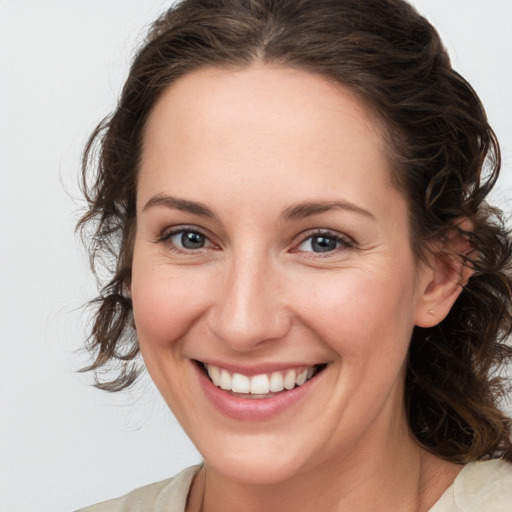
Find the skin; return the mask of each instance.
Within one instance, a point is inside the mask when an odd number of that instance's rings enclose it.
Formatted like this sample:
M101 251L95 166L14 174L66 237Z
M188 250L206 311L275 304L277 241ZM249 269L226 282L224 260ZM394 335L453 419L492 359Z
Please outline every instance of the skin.
M179 79L163 93L147 121L137 195L137 219L131 287L137 333L145 363L159 390L205 459L205 468L194 480L187 511L202 509L251 511L428 510L453 480L460 469L423 451L410 435L404 410L404 366L413 325L430 326L442 320L459 294L459 270L454 263L432 257L430 265L419 265L411 252L408 211L405 199L392 183L380 122L350 91L304 71L255 64L242 70L205 68ZM303 398L279 414L263 420L246 421L225 416L211 404L199 384L194 360L223 362L244 367L277 363L292 365L328 364ZM311 237L320 230L336 242L334 250L319 254L312 249ZM206 245L195 250L182 247L179 229L203 234ZM341 201L337 206L294 215L288 215L295 204ZM161 197L170 197L202 204L214 217L197 208Z

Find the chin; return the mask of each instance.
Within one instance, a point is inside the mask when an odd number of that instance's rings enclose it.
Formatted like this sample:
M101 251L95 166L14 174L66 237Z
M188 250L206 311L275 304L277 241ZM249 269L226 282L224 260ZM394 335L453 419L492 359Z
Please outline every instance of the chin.
M271 485L280 483L290 480L316 465L313 459L318 457L318 447L308 447L302 443L291 443L289 436L277 436L270 434L249 435L226 438L226 442L220 441L201 450L201 445L199 448L204 458L206 468L210 467L229 480L242 484L259 485Z
M220 460L211 462L206 459L204 464L207 468L211 466L219 473L231 481L247 485L269 485L278 484L290 480L297 475L301 467L301 462L285 457L283 458L282 453L276 453L274 457L270 454L259 454L255 453L250 455L246 454L233 454Z

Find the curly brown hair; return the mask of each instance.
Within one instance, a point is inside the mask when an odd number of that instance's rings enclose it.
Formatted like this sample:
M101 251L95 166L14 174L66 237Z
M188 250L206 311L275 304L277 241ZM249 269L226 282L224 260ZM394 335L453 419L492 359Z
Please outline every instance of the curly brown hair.
M97 306L88 346L94 358L87 370L95 370L98 387L115 392L132 384L138 375L138 343L132 315L132 304L126 290L130 280L135 220L135 194L145 124L149 114L162 92L179 77L205 66L243 67L256 61L303 69L349 87L383 119L392 163L394 182L409 203L412 246L418 261L426 257L427 241L443 239L456 230L469 238L474 249L470 256L457 255L473 272L447 318L434 328L414 328L407 367L405 400L411 431L424 447L447 460L460 463L500 455L512 461L511 420L498 408L507 391L503 370L512 361L512 349L506 342L512 330L512 242L499 211L485 202L500 172L500 155L498 143L475 91L454 69L434 27L403 0L185 0L167 11L153 24L146 42L135 57L116 110L98 126L88 141L83 158L82 180L88 208L78 225L87 241L94 270L102 263L110 274L93 304ZM471 232L461 230L460 219L469 219Z

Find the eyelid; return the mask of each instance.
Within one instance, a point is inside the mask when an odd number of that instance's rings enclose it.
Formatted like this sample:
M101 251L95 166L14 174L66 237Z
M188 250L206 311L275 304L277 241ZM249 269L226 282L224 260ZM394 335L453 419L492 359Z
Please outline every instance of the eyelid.
M314 229L305 231L297 237L290 252L300 252L308 254L315 254L315 257L327 257L337 253L341 250L353 249L357 249L358 245L353 238L341 232L325 228L316 228ZM341 246L331 251L328 251L324 253L311 251L303 251L299 249L299 246L306 242L309 239L315 237L324 236L330 238L334 238L341 242Z
M326 228L313 228L305 231L296 236L291 248L290 252L295 253L300 253L313 254L317 257L327 257L347 249L358 249L358 244L354 239L346 234L341 232ZM205 249L220 249L220 245L208 231L196 225L190 225L178 225L166 227L156 239L155 243L168 243L171 249L177 252L188 253L197 253ZM181 248L175 244L170 244L170 238L186 231L195 232L205 237L208 245L204 247L196 249L191 249ZM311 238L317 236L323 236L335 239L340 242L340 246L333 250L324 253L311 251L300 250L298 247Z
M156 241L158 243L167 243L171 249L177 252L188 253L196 253L206 249L219 249L219 244L214 241L212 236L205 230L195 225L177 225L165 228L158 237ZM174 236L184 232L193 232L202 235L206 240L208 245L197 249L190 249L182 248L171 243L170 239Z

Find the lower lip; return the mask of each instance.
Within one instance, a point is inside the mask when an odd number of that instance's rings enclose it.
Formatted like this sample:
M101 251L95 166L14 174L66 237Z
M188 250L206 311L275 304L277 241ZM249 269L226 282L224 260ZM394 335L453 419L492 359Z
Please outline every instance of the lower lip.
M291 407L302 401L315 385L317 380L318 374L302 385L291 390L282 392L268 398L262 398L254 399L239 397L229 393L214 385L196 363L193 364L199 377L200 383L207 397L217 410L229 417L241 420L265 420L279 415Z

